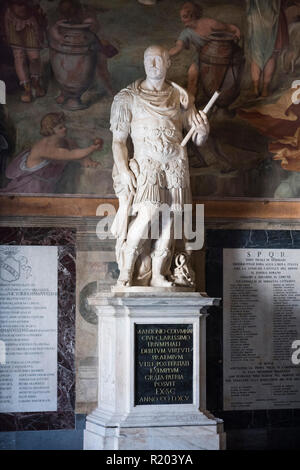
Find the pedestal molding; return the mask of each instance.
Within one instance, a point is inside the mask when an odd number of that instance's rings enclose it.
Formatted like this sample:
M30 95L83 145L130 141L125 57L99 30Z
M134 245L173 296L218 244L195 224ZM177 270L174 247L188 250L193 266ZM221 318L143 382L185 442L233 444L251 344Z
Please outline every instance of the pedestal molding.
M94 306L99 318L99 390L98 407L87 417L85 436L85 449L92 449L165 449L176 449L183 435L182 449L218 449L224 446L223 421L215 418L206 411L206 384L205 380L206 358L205 344L207 308L218 303L220 299L214 299L192 292L146 293L101 293L90 298L89 303ZM136 332L140 330L144 334L143 324L148 331L161 331L160 325L165 328L170 324L170 331L176 331L176 325L184 331L183 325L188 325L189 337L189 362L192 373L192 381L183 375L187 389L178 388L173 397L158 396L159 392L153 385L153 393L143 395L143 389L137 388L135 371L140 367L147 367L151 372L153 357L143 360L151 362L140 365L135 344ZM166 358L162 357L155 363L158 368L176 367L177 374L184 374L184 366L180 366L180 359L173 363L167 345ZM144 397L152 399L152 404L145 404ZM140 442L141 447L134 447L135 440ZM167 370L165 374L175 373ZM147 384L145 376L142 380ZM158 371L153 375L163 373Z

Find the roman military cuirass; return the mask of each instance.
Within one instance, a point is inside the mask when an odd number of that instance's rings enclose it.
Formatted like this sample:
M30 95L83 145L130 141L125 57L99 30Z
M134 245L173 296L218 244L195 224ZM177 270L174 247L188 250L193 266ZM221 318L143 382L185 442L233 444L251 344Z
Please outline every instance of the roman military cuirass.
M186 150L179 145L182 139L182 111L180 105L180 97L178 91L170 86L166 91L158 92L147 91L139 88L139 92L134 95L132 105L131 135L134 146L134 158L139 161L150 158L160 162L166 162L175 159L186 159Z
M134 207L147 201L153 204L166 203L175 210L182 210L184 204L191 201L190 193L189 170L186 148L181 147L183 125L188 109L183 107L184 101L188 102L187 93L180 87L171 83L166 90L160 92L141 89L142 80L138 80L127 88L121 91L115 98L112 109L111 131L130 134L134 145L134 154L128 165L135 175L137 182L136 192L133 203ZM119 194L123 191L119 184L118 174L114 173L115 192Z

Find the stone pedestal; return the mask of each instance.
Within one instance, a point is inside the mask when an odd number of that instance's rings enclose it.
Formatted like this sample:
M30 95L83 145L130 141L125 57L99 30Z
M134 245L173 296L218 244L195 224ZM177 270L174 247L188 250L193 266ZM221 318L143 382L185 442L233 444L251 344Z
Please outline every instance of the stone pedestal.
M136 289L137 292L98 294L90 299L90 304L95 306L99 317L99 385L98 408L87 417L84 444L85 450L208 450L225 449L225 437L222 420L216 419L206 411L205 355L206 319L206 307L213 304L215 300L193 292L155 292Z

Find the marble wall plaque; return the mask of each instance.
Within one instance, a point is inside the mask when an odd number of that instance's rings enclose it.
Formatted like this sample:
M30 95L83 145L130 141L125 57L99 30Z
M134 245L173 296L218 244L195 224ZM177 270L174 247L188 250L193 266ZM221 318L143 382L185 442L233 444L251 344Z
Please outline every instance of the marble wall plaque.
M135 324L135 405L155 405L178 404L188 404L193 403L193 325L185 324Z
M224 249L223 256L224 335L223 339L224 351L224 410L292 409L300 408L300 367L292 363L293 342L300 339L300 250L290 249L262 249L249 248L245 249Z
M34 412L57 411L57 323L58 305L57 301L58 289L57 283L58 261L58 248L54 246L20 246L0 245L0 340L5 344L5 357L0 366L0 412Z
M43 227L0 227L0 237L1 245L8 245L12 248L27 247L39 247L47 249L52 247L57 253L57 343L55 358L49 367L57 365L57 386L56 391L57 405L54 411L23 411L15 412L9 411L0 413L0 431L27 431L71 429L75 428L75 317L76 251L75 253L76 230L71 228ZM47 277L49 264L47 260L42 261L43 272Z

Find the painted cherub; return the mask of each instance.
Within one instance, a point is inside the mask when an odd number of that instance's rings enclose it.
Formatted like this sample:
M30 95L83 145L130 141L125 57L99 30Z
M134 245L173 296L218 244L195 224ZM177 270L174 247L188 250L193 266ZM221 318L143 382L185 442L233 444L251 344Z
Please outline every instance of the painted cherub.
M89 157L93 152L101 150L103 143L102 139L95 139L93 144L85 148L79 148L74 141L70 140L67 136L67 128L65 124L65 115L62 113L49 113L42 118L40 132L43 138L34 144L32 148L21 153L12 161L6 170L6 177L12 180L2 192L19 193L51 193L55 192L55 187L63 171L66 164L71 161L78 161L83 167L94 168L98 167L99 163L95 162Z
M193 2L189 1L189 2L184 3L180 11L180 17L185 27L178 38L174 47L169 50L170 57L175 56L182 52L185 49L189 49L191 44L195 47L198 55L198 60L192 63L188 71L188 91L195 97L197 93L199 72L199 54L202 47L206 44L208 36L215 32L223 31L232 33L235 38L240 39L241 35L240 29L236 25L221 22L211 18L206 17L202 17L203 11L202 7Z

